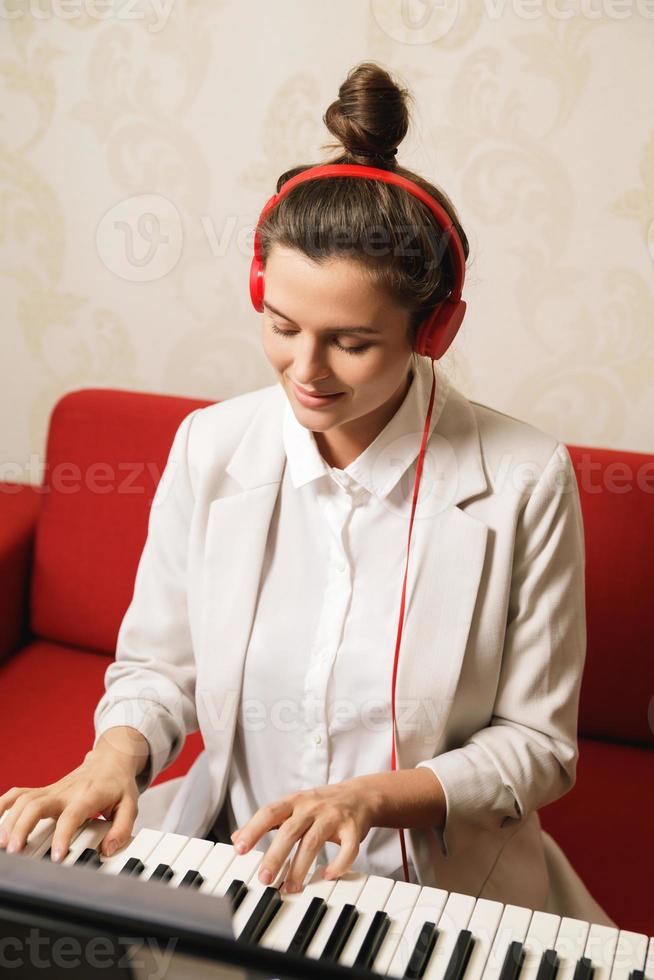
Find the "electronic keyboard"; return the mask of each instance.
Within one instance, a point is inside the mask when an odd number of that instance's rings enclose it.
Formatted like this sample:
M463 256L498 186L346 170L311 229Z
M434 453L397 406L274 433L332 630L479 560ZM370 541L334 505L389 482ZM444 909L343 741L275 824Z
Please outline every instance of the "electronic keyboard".
M111 824L105 819L89 820L75 832L65 859L56 865L49 860L55 820L40 820L17 855L0 854L0 937L9 935L7 923L45 915L50 925L59 921L90 929L102 924L108 933L136 925L159 939L175 938L180 955L201 956L204 965L232 964L229 969L244 968L249 976L287 977L359 977L380 975L430 980L654 980L654 937L426 886L351 871L337 880L324 880L320 865L311 870L299 894L280 891L289 862L269 887L259 882L257 871L265 852L254 849L240 856L232 845L144 828L110 858L101 857L98 849ZM204 976L185 963L187 970L174 976ZM242 976L246 973L218 972L215 976ZM115 975L137 977L137 971Z

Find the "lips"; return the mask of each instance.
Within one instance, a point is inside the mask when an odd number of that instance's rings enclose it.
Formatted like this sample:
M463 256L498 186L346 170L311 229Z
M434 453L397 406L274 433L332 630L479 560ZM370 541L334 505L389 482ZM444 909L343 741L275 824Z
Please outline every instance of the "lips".
M342 392L315 392L307 390L298 385L294 382L292 382L298 391L303 394L307 396L314 397L328 397L335 394L339 394Z

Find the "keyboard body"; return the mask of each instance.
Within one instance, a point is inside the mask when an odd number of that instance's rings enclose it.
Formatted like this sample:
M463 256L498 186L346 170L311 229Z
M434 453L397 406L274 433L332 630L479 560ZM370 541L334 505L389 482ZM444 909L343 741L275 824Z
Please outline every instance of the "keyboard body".
M231 845L144 828L111 858L101 858L98 849L111 824L103 819L90 820L77 830L61 865L48 861L55 820L45 819L36 826L19 855L0 855L0 913L19 906L24 920L39 913L38 901L12 892L26 876L17 872L30 862L30 886L36 893L39 880L53 892L48 911L56 917L61 883L82 882L76 913L69 893L68 923L76 917L105 923L107 929L137 921L159 937L195 934L172 958L165 976L275 977L292 976L338 977L393 976L432 980L654 980L654 938L640 934L426 886L351 871L336 881L324 880L322 867L313 867L299 893L289 895L282 890L286 866L269 887L258 881L258 867L265 853L256 849L240 856ZM159 902L158 922L147 921L146 908ZM12 883L6 870L11 862ZM132 970L131 977L146 976Z

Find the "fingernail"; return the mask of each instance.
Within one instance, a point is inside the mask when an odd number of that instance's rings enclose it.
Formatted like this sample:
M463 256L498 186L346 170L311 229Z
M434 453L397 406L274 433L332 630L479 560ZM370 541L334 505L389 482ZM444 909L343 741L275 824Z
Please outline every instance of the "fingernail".
M285 890L290 893L297 893L299 890L299 886L295 882L285 881L284 886Z
M111 840L107 846L107 856L111 856L117 851L119 844L117 840Z
M0 829L0 847L4 847L7 843L8 839L8 834L6 830L2 829L1 831Z
M270 870L265 869L260 872L259 876L259 880L265 885L269 885L272 881L273 876Z
M53 862L58 862L62 859L63 855L63 849L61 846L54 847L51 852L51 858Z
M15 853L18 849L18 840L15 838L11 838L8 844L6 849L8 853Z
M243 840L239 840L235 845L237 852L241 854L245 852L247 848L247 843Z

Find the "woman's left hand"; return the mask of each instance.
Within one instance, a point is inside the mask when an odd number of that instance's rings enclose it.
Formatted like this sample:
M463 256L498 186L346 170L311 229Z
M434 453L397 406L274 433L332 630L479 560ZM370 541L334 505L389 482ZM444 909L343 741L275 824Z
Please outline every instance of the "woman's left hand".
M361 778L354 778L337 784L325 785L285 796L259 809L245 825L232 834L232 841L238 852L243 853L255 846L262 836L275 828L279 828L263 858L259 870L259 880L267 885L274 881L288 858L295 844L300 841L287 872L283 890L291 892L300 891L308 871L325 842L340 843L340 851L334 860L325 868L325 877L331 879L338 877L350 868L357 856L360 844L372 826L373 809L369 785L362 785Z

